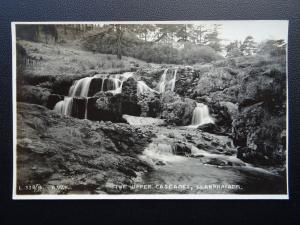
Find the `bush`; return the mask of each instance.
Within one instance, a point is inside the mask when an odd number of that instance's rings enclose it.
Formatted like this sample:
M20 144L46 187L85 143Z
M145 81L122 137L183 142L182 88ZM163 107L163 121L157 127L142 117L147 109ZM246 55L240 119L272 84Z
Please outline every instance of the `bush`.
M181 61L185 62L187 64L192 64L204 62L211 62L222 58L214 49L208 46L202 46L191 44L187 45L186 45L184 49L181 50Z

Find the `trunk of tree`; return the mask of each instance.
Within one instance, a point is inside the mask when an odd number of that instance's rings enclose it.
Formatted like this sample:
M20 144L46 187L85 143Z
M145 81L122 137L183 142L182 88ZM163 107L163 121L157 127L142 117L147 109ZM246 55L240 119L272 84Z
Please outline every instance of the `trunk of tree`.
M63 25L64 29L64 34L67 34L67 25Z
M122 32L121 25L116 25L117 39L117 55L118 59L121 59L122 57Z

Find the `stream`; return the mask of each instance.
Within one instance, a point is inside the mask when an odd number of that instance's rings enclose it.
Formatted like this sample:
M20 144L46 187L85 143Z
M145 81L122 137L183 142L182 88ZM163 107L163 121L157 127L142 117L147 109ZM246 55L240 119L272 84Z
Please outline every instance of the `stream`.
M221 143L229 137L219 136L197 131L193 129L183 128L166 128L160 127L155 129L157 136L144 151L140 158L153 166L153 171L143 174L140 180L136 182L135 193L146 194L278 194L284 192L285 188L285 182L283 178L265 169L256 167L246 163L235 157L235 154L230 155L210 153L209 151L202 150L190 144L192 150L192 154L189 156L174 155L172 151L172 143L182 140L182 135L194 133L196 135L213 136L214 140L219 138ZM208 164L212 161L221 162L226 165L218 165ZM166 134L171 133L178 134L171 138Z

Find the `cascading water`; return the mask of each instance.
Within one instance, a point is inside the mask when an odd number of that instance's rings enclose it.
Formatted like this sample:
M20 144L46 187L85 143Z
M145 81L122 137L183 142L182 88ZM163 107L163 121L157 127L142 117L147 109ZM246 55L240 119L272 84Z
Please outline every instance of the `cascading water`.
M171 91L173 91L174 92L176 81L177 69L175 69L174 74L174 76L172 80L171 81L172 86L171 87Z
M72 97L64 97L64 100L60 101L55 105L54 109L55 111L64 115L71 116L72 113L73 99Z
M209 115L209 111L208 106L202 103L197 103L196 108L194 110L192 120L192 126L198 126L209 123L214 123L214 122L213 118Z
M143 81L137 81L137 95L145 94L146 93L153 92L158 93L158 92L146 85L147 84Z
M122 92L122 86L125 80L134 75L132 72L125 72L127 73L116 75L105 75L97 74L92 77L86 77L76 81L74 83L69 90L69 96L65 97L63 101L60 101L55 105L54 110L59 113L69 116L73 115L72 114L73 106L74 103L73 98L83 98L85 101L84 119L88 119L88 99L92 96L90 88L92 83L94 79L101 79L101 86L97 87L94 87L92 92L97 93L95 92L102 91L107 91L112 93L117 94ZM97 81L96 84L97 86Z
M175 87L177 71L177 69L174 70L174 75L172 79L173 80L167 81L167 75L168 69L166 69L162 75L159 83L159 93L163 93L165 92L168 85L171 85L171 89L169 90L174 91Z
M166 86L166 81L168 69L165 69L165 70L161 77L159 85L159 93L161 93L165 92Z
M95 77L86 77L74 82L74 83L71 87L69 91L69 96L73 97L77 96L82 97L88 97L88 95L90 84L92 80Z

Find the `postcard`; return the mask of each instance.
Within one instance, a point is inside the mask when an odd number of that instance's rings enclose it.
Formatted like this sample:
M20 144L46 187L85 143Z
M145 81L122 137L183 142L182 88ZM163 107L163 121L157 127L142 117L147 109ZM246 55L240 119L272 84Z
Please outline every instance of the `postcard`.
M288 20L216 20L212 21L169 21L53 22L12 22L13 79L14 157L13 199L255 199L288 199L288 94L287 79Z

